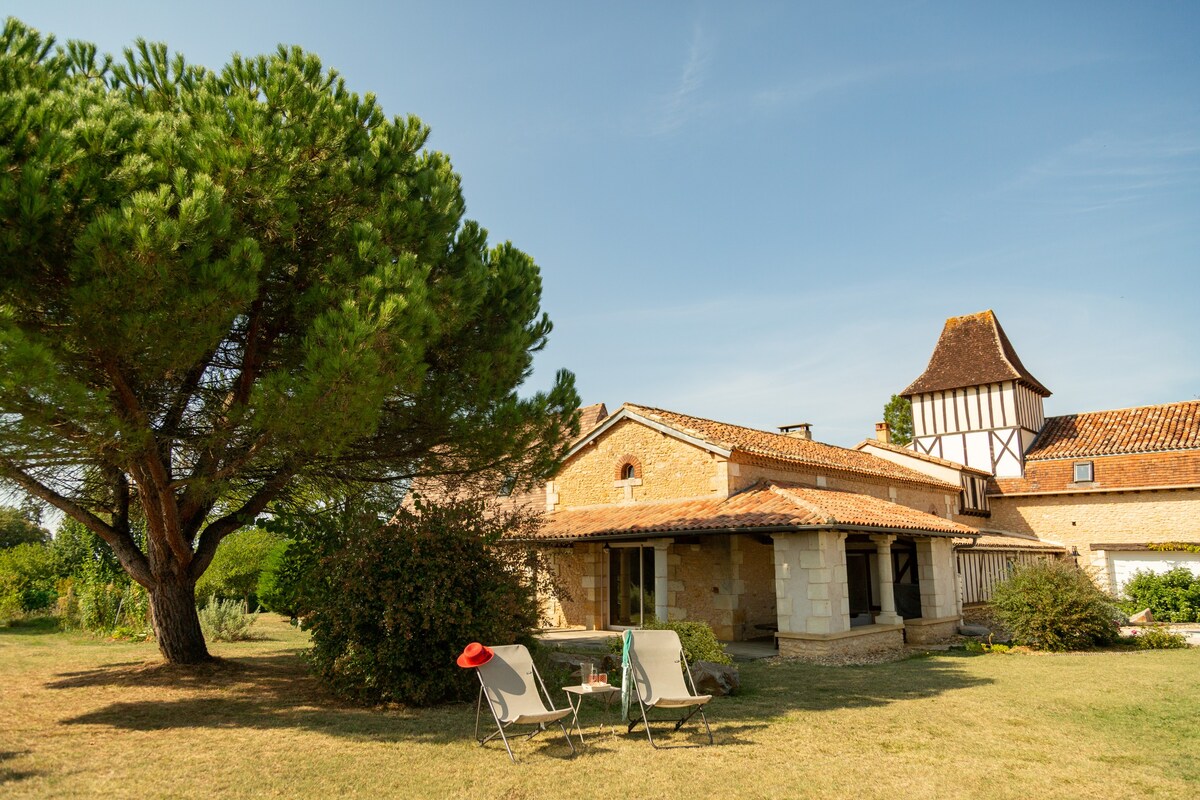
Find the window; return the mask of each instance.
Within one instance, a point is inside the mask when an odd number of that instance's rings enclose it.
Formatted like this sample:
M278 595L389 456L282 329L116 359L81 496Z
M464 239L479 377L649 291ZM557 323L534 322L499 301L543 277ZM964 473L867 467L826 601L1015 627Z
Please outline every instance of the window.
M611 546L609 553L609 623L613 626L641 626L646 618L655 615L655 554L653 546Z
M502 485L499 490L498 495L502 497L506 497L511 496L516 484L516 475L509 475L504 478Z
M624 480L632 479L636 477L636 472L634 464L628 462L623 468L621 475L621 479Z
M1093 462L1089 461L1087 462L1076 462L1074 465L1074 483L1094 482L1094 469Z

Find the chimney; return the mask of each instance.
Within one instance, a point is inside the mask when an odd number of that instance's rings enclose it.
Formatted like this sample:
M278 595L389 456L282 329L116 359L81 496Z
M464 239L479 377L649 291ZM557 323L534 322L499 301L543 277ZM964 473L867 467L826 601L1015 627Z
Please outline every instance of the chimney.
M781 434L794 438L806 440L812 440L811 423L806 422L790 425L779 426L779 430Z
M886 421L876 423L875 426L876 439L881 442L886 443L890 443L890 426Z

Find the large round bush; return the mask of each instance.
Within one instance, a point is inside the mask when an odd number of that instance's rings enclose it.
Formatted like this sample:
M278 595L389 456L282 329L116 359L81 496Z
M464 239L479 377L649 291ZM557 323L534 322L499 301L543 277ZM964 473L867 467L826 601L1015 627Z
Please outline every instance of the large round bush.
M1084 649L1113 642L1119 634L1119 623L1122 616L1113 599L1098 589L1088 576L1074 565L1059 561L1042 561L1015 567L1008 578L994 589L992 603L999 621L1012 632L1015 643L1038 649L1056 651Z
M423 705L472 697L478 686L472 672L459 668L454 660L468 642L479 641L489 645L513 643L527 638L538 619L535 594L522 573L520 557L498 544L503 533L528 522L503 514L490 514L479 502L449 502L398 513L392 522L343 536L340 547L324 557L313 571L314 582L303 603L303 622L312 634L311 660L318 674L338 693L364 703L396 702Z

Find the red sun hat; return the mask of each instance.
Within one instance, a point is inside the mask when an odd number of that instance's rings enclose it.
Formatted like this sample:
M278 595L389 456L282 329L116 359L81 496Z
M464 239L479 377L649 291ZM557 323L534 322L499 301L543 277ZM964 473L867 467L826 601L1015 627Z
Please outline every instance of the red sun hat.
M493 653L492 649L477 642L472 642L465 647L464 650L457 659L456 663L461 667L466 668L474 668L486 663L493 657Z

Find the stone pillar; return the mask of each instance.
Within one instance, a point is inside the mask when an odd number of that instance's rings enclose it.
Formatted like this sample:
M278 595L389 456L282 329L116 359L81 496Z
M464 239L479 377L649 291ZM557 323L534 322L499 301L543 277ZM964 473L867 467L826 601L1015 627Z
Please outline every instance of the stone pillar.
M815 634L828 634L848 631L850 627L848 589L846 577L845 533L834 531L774 535L778 625L780 633Z
M917 559L921 598L922 617L927 620L943 619L958 616L960 612L956 587L957 575L952 541L949 537L917 538Z
M668 564L669 545L671 540L667 539L658 539L653 541L655 558L654 562L655 576L654 587L655 607L654 612L657 619L662 622L668 621L669 597Z
M879 591L881 611L875 618L875 623L889 625L903 623L902 618L896 613L891 545L896 537L892 535L881 535L871 535L870 539L876 543L879 580Z

